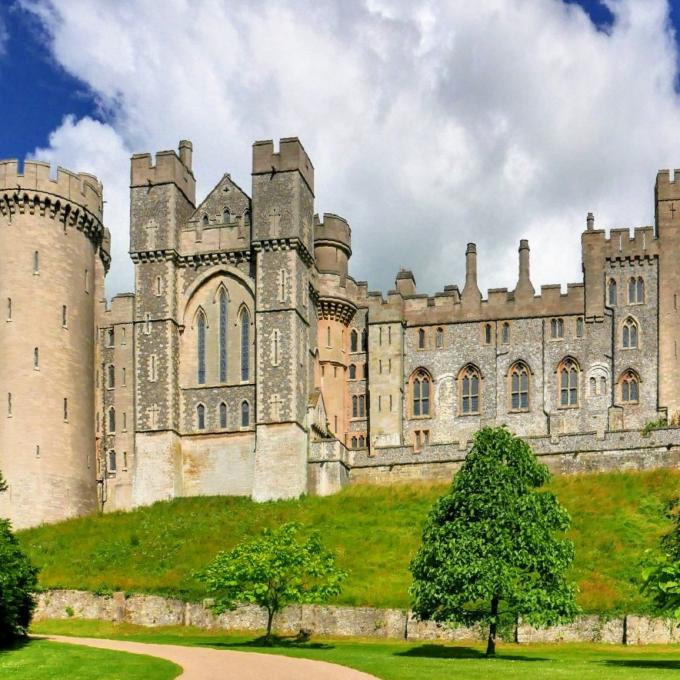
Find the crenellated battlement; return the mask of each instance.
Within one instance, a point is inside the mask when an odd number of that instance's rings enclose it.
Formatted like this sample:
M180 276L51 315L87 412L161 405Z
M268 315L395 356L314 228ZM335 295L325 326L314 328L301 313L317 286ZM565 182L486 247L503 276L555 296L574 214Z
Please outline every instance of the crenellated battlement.
M605 238L605 253L606 257L611 259L620 258L631 258L631 259L657 256L659 252L659 243L655 236L653 226L640 227L635 228L632 237L629 228L623 228L611 229L609 233L609 238Z
M192 149L190 141L182 140L179 145L179 153L173 150L158 151L154 158L150 153L134 154L131 159L131 188L157 186L167 184L175 184L191 204L195 206L196 196L196 184L191 165L192 161Z
M339 247L345 251L348 257L352 255L351 246L351 229L349 224L345 218L331 213L324 213L321 220L315 213L314 218L314 238L315 246L329 245Z
M680 169L674 169L672 177L670 169L662 169L657 172L655 190L656 200L680 200Z
M87 173L75 173L60 167L57 168L56 178L52 176L51 167L49 163L38 161L26 161L23 165L23 172L19 172L19 162L15 159L0 161L0 191L4 193L9 191L20 196L32 192L44 193L67 200L87 210L101 222L103 215L103 192L102 185L94 175Z
M314 167L301 142L297 137L281 138L279 144L279 151L275 153L273 140L266 140L256 141L253 145L253 154L252 175L268 174L272 175L278 172L299 171L313 193L314 189Z

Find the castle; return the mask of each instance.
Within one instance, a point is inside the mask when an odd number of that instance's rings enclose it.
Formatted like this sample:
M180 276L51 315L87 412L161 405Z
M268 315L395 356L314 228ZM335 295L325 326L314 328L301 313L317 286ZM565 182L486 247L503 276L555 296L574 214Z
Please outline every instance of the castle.
M519 277L513 289L492 289L484 299L477 284L475 244L467 244L465 286L449 286L433 296L418 293L412 272L400 271L386 297L348 275L352 231L342 216L314 214L314 168L298 138L255 142L250 196L225 174L202 202L196 204L191 142L181 141L178 150L136 155L131 158L130 254L135 266L135 292L105 300L104 281L110 262L110 236L103 222L102 186L95 177L59 169L54 176L43 162L0 162L0 298L6 307L0 330L0 392L7 401L0 422L0 465L10 489L0 496L0 512L21 528L95 511L124 509L172 497L207 494L244 495L263 500L332 493L349 482L449 478L465 456L474 432L486 424L503 424L530 440L535 451L556 471L680 466L680 438L673 428L661 428L645 438L640 431L647 422L675 418L680 410L680 309L680 179L659 171L655 192L656 226L605 231L596 229L590 213L582 237L583 282L534 290L530 277L528 242L519 242Z

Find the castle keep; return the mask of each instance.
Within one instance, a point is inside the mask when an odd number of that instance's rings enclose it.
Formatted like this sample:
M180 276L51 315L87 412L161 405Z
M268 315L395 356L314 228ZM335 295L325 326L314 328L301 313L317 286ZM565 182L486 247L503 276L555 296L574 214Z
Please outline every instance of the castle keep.
M491 289L485 299L477 285L475 244L467 244L465 283L432 295L418 293L413 273L402 269L386 296L350 277L351 229L342 216L314 214L314 168L298 138L255 142L250 196L226 174L200 203L196 202L191 143L183 140L176 151L132 156L130 254L135 266L135 292L105 300L104 280L109 264L109 234L103 225L102 187L96 178L59 169L55 176L43 162L0 162L0 297L6 313L0 328L0 393L6 402L0 418L0 465L10 489L0 496L0 512L20 528L102 509L119 510L179 496L210 494L245 495L262 500L331 493L351 482L449 478L464 458L474 432L482 426L503 424L528 439L537 454L557 472L680 465L680 438L670 426L643 437L644 424L666 418L674 425L680 417L680 310L680 180L661 170L655 184L655 226L602 231L589 213L582 237L583 281L566 286L532 286L528 242L520 241L518 279L512 289Z

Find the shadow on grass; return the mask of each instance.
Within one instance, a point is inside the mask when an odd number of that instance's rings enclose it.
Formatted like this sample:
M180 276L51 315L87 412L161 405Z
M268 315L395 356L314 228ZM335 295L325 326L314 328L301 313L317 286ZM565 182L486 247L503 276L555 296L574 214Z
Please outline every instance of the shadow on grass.
M613 660L605 660L604 663L609 666L613 666L633 668L646 669L680 670L680 660L648 659L617 659Z
M330 650L336 647L331 644L319 642L311 642L308 636L304 635L286 636L273 635L269 640L264 635L255 639L242 642L227 642L223 643L212 641L207 641L199 643L199 645L220 648L237 648L241 647L266 649L289 648L316 650Z
M396 653L395 656L401 656L427 658L458 659L487 659L485 653L477 649L469 647L449 646L434 644L423 645L401 652ZM500 660L523 661L531 662L538 661L547 661L547 658L521 656L497 652L496 659Z
M0 655L19 650L31 642L31 639L27 637L22 637L18 638L14 638L10 641L6 641L0 645Z

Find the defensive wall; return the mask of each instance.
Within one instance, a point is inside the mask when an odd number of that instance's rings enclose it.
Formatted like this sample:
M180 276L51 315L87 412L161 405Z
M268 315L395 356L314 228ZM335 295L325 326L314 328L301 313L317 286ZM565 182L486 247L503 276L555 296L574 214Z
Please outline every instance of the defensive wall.
M352 451L335 440L311 443L308 470L310 493L325 495L339 491L344 485L356 483L388 484L396 482L421 481L435 481L448 482L461 466L472 446L471 441L458 441L442 444L430 444L417 453L412 446L391 446L376 448L370 453L367 449ZM639 431L615 431L596 433L563 434L551 437L524 437L540 461L556 474L570 474L612 471L631 471L658 468L680 468L680 429L671 427L654 430L646 437Z

